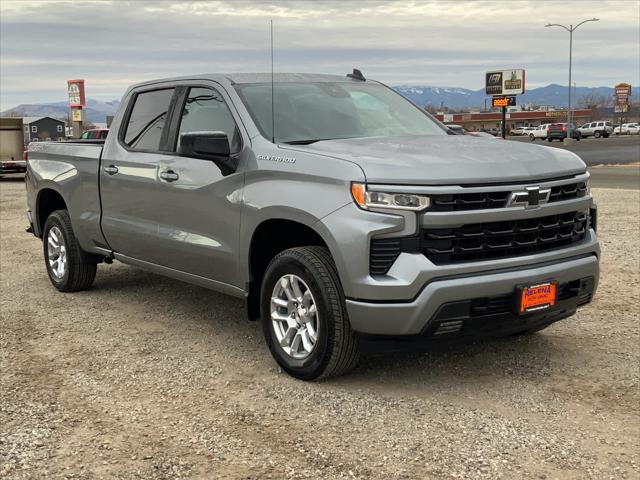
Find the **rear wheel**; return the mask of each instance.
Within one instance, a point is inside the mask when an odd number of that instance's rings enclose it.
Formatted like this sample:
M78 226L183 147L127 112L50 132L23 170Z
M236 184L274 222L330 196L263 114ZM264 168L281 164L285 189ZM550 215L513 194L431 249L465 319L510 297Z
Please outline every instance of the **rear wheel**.
M65 292L79 291L90 288L95 279L97 266L95 259L90 255L82 251L73 232L69 215L67 210L57 210L50 214L45 223L43 234L43 247L45 263L50 280L54 287L60 291Z
M553 139L551 138L546 139L549 141L547 142L552 142Z
M271 261L264 278L261 291L261 312L264 336L274 358L284 371L295 377L304 380L320 379L341 375L356 366L359 356L357 338L350 326L345 307L343 292L334 263L327 248L312 246L288 249L278 255Z

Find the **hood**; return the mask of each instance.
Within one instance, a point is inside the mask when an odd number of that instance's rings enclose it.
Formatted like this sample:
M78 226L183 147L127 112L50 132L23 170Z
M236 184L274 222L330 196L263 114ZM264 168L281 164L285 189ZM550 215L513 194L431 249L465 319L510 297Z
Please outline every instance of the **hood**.
M295 149L342 158L356 163L363 169L368 183L437 185L520 182L527 182L585 173L586 165L578 156L571 152L562 149L491 138L482 138L459 135L442 136L382 137L323 141Z

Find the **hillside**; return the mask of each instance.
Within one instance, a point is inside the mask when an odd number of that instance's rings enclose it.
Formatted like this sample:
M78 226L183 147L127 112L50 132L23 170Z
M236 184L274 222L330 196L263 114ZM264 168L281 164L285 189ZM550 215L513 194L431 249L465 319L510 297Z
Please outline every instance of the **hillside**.
M22 117L31 116L47 116L67 120L69 113L69 108L67 102L63 101L59 102L38 104L22 104L0 113L1 116L18 116ZM120 102L116 100L104 102L88 98L85 113L87 120L93 123L106 123L106 116L115 114L119 106Z
M397 91L421 107L430 106L437 108L444 106L454 109L480 108L484 106L485 99L490 98L485 95L484 89L472 90L460 88L404 85L392 87ZM517 102L521 105L529 103L536 105L547 105L557 107L567 107L568 87L556 84L550 85L529 90L517 98ZM613 99L614 91L613 87L578 87L573 89L575 94L573 102L574 106L578 105L581 98L587 96L608 98ZM638 101L639 87L633 87L633 100Z

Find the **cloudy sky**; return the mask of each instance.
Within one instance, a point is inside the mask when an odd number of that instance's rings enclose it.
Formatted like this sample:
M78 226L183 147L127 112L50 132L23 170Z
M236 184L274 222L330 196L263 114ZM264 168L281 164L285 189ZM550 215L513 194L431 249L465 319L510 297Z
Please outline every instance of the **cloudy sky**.
M484 72L495 68L526 67L528 87L567 82L568 33L558 28L544 28L545 23L576 23L595 16L601 21L584 25L574 33L574 81L580 86L609 86L622 81L640 84L640 0L428 1L318 0L208 1L24 1L0 0L0 106L1 110L23 103L65 100L66 79L85 78L89 97L104 100L119 98L127 85L141 80L192 73L269 71L269 18L275 21L275 71L317 72L343 74L358 66L366 75L392 85L409 84L482 88Z

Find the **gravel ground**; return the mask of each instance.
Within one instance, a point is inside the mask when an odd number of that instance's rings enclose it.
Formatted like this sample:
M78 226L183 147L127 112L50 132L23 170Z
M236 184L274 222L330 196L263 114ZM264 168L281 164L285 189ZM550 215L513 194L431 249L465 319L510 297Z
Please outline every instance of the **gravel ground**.
M246 322L241 301L118 264L100 266L93 290L67 295L56 292L45 275L40 241L24 232L25 189L21 181L0 181L1 363L0 408L0 478L383 478L538 478L615 479L640 477L639 313L640 191L595 189L600 208L600 226L603 251L601 284L594 303L580 310L578 314L535 335L440 348L426 353L385 356L368 359L351 375L322 383L297 382L278 370L262 340L259 324Z

